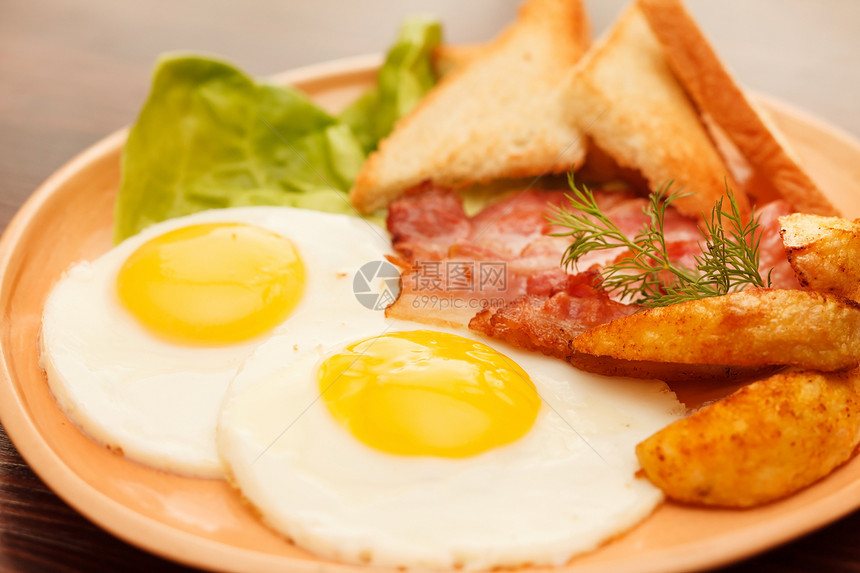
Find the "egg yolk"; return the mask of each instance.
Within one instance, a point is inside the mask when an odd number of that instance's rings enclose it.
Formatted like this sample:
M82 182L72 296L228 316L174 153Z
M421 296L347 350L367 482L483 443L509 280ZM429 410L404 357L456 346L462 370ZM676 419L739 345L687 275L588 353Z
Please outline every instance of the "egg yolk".
M273 232L252 225L233 223L213 223L189 226L166 233L143 244L123 264L117 276L117 292L122 303L141 323L158 335L177 341L194 344L227 344L251 339L268 331L285 320L300 299L304 288L304 266L292 242Z
M525 371L510 359L486 345L460 336L424 330L386 334L355 343L325 360L317 372L320 392L334 418L358 439L371 447L393 454L421 456L425 455L456 458L474 455L511 442L523 436L535 422L541 402L534 385Z

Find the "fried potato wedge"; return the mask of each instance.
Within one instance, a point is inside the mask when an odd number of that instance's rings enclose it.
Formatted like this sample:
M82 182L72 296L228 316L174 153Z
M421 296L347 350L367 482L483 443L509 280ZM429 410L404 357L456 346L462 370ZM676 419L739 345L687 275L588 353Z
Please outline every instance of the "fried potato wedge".
M727 365L745 367L785 365L820 371L837 371L855 367L860 359L860 304L838 295L799 290L749 289L744 291L651 309L598 326L580 335L571 342L573 352L617 360L698 365ZM570 361L576 365L577 358L575 354Z
M675 422L639 444L635 452L646 476L671 499L690 504L738 508L750 507L783 498L823 478L851 457L860 441L860 373L856 370L840 373L823 373L794 370L783 372L744 387L721 401L706 406L687 418Z
M779 218L781 228L780 232L789 261L801 285L807 288L835 293L860 302L860 220L851 220L840 218L796 213Z

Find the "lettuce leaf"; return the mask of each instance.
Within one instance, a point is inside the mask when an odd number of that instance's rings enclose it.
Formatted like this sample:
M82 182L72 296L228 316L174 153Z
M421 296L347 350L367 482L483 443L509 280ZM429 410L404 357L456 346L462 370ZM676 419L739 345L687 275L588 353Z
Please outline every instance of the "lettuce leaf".
M351 127L367 153L376 149L378 142L390 132L396 120L408 113L435 84L437 79L432 64L431 56L434 49L442 42L442 31L440 23L433 19L414 17L405 22L401 28L396 43L389 52L379 74L377 87L370 90L341 113L340 119Z
M363 148L351 129L313 104L296 90L259 84L226 63L204 57L163 57L156 67L151 94L128 138L122 159L122 180L116 205L114 238L117 242L158 221L210 208L262 204L297 206L337 212L353 212L344 197L365 157Z
M338 118L328 114L295 89L259 83L225 62L203 56L169 55L161 58L156 65L150 94L128 137L122 159L122 177L115 208L114 241L120 241L159 221L212 208L254 205L292 206L331 212L355 214L346 196L369 150L388 133L395 120L413 106L434 83L429 56L442 34L437 21L411 20L405 24L380 73L379 83Z

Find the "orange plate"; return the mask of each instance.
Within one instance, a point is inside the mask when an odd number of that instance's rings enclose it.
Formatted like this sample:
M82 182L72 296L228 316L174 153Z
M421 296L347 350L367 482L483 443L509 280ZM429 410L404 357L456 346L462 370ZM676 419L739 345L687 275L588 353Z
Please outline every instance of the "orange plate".
M43 302L50 287L72 261L95 257L109 249L113 202L120 178L120 156L126 132L122 130L88 149L47 180L20 210L0 243L0 302L2 306L0 408L2 422L15 445L34 470L61 497L94 522L127 541L169 559L204 568L228 571L369 571L365 568L326 562L286 542L260 524L225 482L178 477L136 465L93 443L73 426L56 406L37 362L37 336ZM704 510L665 504L635 530L597 551L577 559L559 570L585 572L625 570L664 572L719 565L753 554L822 526L860 506L860 458L856 458L829 477L788 500L747 511ZM769 100L763 100L814 176L846 215L860 217L860 147L848 137L804 115ZM310 67L280 76L277 81L297 85L327 109L337 109L373 82L379 58L365 57Z

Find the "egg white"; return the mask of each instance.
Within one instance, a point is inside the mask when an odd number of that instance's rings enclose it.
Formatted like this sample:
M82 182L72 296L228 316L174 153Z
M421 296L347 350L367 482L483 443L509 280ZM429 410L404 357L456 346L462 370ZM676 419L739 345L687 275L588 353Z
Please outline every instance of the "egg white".
M383 232L358 218L283 207L248 207L204 212L156 224L119 245L94 261L74 264L54 287L46 302L42 319L40 363L60 407L90 437L138 462L164 470L200 477L222 477L224 468L215 448L215 431L219 407L227 387L246 357L269 336L284 330L303 331L302 317L329 317L330 298L351 296L355 312L374 314L357 303L351 293L353 274L364 262L381 259L390 248ZM234 345L203 347L178 344L159 338L143 327L121 304L116 293L116 276L125 259L143 243L166 232L188 225L213 222L242 222L265 228L292 240L306 267L305 294L288 319L268 335Z
M648 480L636 478L635 444L681 416L683 409L664 383L602 377L581 372L558 360L526 352L464 332L439 329L483 341L514 360L529 373L543 401L536 423L522 439L472 457L455 459L390 455L361 443L333 418L321 397L315 371L324 358L347 343L388 332L426 328L422 325L384 319L380 314L358 320L340 321L329 329L277 335L257 349L234 380L225 399L218 425L218 446L234 484L270 526L316 554L341 561L393 566L484 568L563 564L576 554L592 549L644 519L664 497Z

